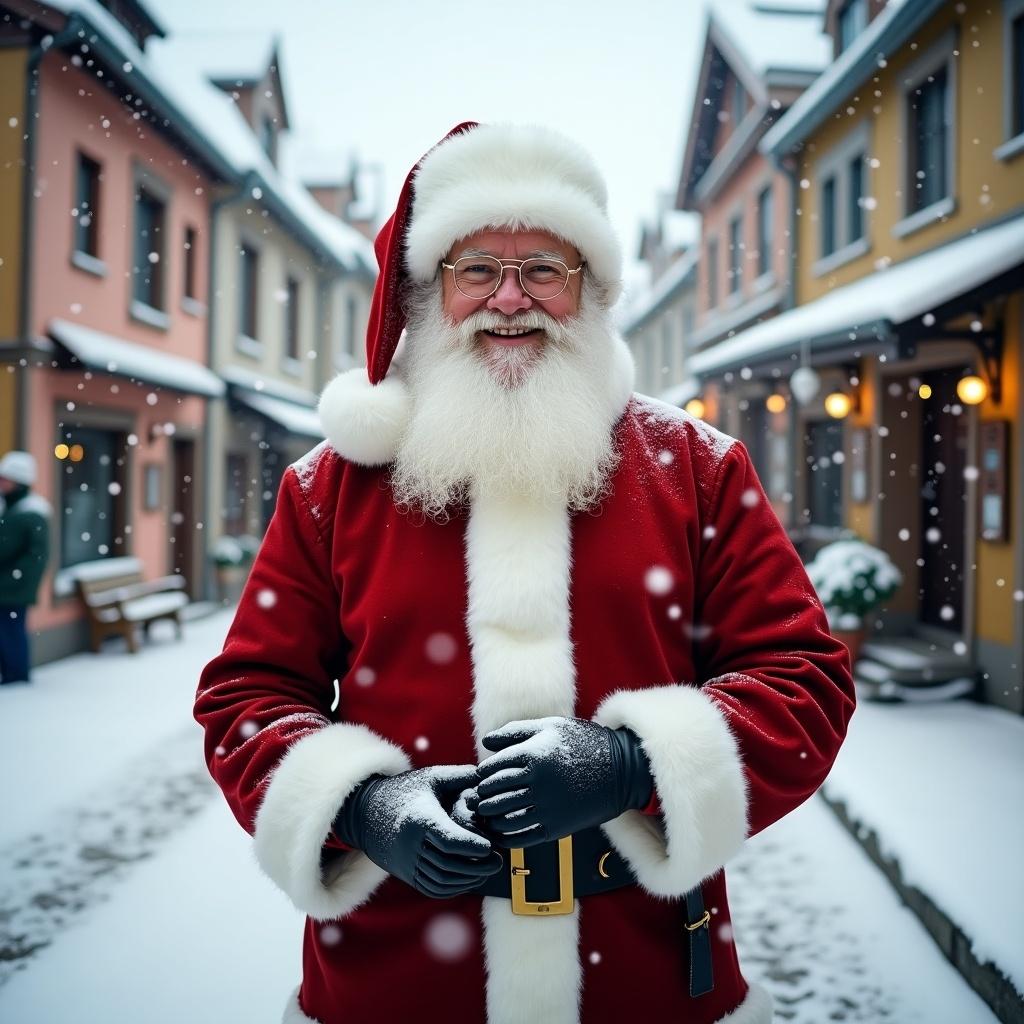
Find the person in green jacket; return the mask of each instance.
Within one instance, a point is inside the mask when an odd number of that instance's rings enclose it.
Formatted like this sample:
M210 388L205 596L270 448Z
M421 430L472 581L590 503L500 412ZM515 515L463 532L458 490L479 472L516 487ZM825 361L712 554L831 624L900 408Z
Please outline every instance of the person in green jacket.
M36 461L29 452L9 451L0 460L0 684L29 682L30 661L26 617L28 607L36 603L38 588L49 558L51 507L47 501L30 490L36 479Z

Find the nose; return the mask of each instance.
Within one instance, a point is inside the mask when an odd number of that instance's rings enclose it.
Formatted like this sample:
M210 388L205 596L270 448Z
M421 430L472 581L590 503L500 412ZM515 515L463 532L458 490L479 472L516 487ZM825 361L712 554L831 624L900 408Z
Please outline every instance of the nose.
M490 296L486 308L497 310L508 316L532 307L533 301L521 288L518 273L515 266L503 267L501 282L496 292Z

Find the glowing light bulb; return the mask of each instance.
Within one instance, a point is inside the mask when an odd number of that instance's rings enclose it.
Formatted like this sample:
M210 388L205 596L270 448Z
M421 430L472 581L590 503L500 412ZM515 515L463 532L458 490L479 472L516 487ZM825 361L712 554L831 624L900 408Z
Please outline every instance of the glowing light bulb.
M780 413L784 411L787 403L785 398L782 394L774 393L767 397L766 402L766 406L769 412L776 413Z
M686 403L685 410L694 417L702 419L705 414L705 406L702 400L698 398L694 398Z
M848 415L852 408L853 403L851 397L846 393L837 391L829 394L824 401L825 410L832 417L836 419L843 419Z
M963 403L970 405L978 405L986 399L989 393L988 385L981 377L969 375L960 379L956 386L957 394Z
M921 384L918 389L919 398L926 399L932 397L932 389L930 385L926 384Z

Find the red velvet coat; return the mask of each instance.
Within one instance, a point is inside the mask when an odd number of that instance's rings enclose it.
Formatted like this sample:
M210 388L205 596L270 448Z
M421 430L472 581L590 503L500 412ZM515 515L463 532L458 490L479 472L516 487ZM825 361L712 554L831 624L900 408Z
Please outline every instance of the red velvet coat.
M284 1020L352 1024L422 1020L432 1007L465 1024L621 1024L625 1021L755 1024L771 1020L771 999L739 972L722 865L744 842L807 799L824 780L842 741L855 703L846 648L830 636L822 607L765 495L744 446L679 410L634 395L615 426L622 453L610 496L595 515L525 504L479 502L443 525L418 520L395 509L381 465L388 456L353 443L346 459L325 442L285 473L275 512L224 647L203 673L194 713L205 729L208 765L240 824L252 834L262 869L307 913L303 978ZM635 730L652 762L660 815L628 812L602 828L641 881L638 886L579 900L575 914L551 919L511 916L508 901L470 896L435 902L386 874L359 852L324 851L332 819L352 786L374 772L397 773L411 766L477 762L481 734L511 719L568 713ZM678 897L700 882L711 917L715 990L694 1000L688 993L685 908Z

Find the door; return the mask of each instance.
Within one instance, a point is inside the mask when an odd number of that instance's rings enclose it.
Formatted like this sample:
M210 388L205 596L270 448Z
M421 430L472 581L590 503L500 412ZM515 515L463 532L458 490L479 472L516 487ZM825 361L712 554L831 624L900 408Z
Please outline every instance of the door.
M194 506L195 484L195 444L192 440L175 438L173 442L172 489L170 543L172 572L183 575L187 582L187 591L193 599L198 598L202 581L195 565L195 513Z
M920 621L951 631L961 632L963 624L963 565L965 548L966 492L964 472L968 464L968 410L962 406L956 393L956 382L968 371L959 367L929 371L920 375L922 383L931 387L931 396L922 403L921 434L921 493L919 526L920 548Z

